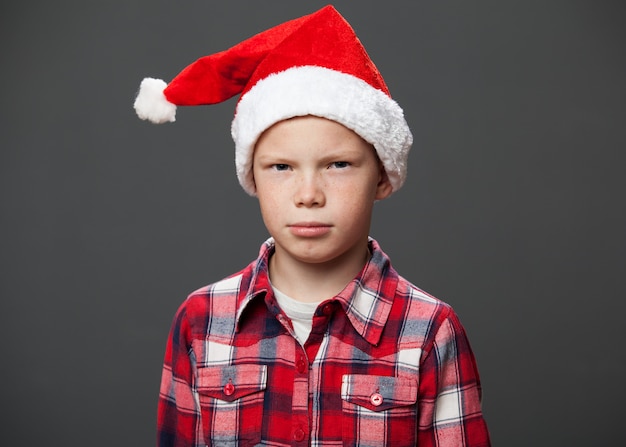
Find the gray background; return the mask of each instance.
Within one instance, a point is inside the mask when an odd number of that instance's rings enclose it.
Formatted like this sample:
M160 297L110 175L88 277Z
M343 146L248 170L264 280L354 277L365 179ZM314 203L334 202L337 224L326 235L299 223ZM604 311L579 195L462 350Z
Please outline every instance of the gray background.
M624 415L626 364L624 310L625 288L625 248L626 47L625 6L619 1L493 1L339 1L335 4L354 27L404 110L415 135L408 182L400 192L378 204L372 232L404 276L454 306L467 328L478 360L484 387L484 409L495 446L625 446ZM1 276L0 339L1 400L0 443L5 446L152 446L161 362L169 324L176 309L188 292L239 269L252 259L266 236L254 199L243 194L235 179L229 127L235 100L217 106L179 109L177 123L155 127L137 119L131 107L135 91L144 75L170 79L199 56L222 50L259 31L322 6L324 2L111 0L104 2L61 0L3 3L0 9L1 98L0 117Z

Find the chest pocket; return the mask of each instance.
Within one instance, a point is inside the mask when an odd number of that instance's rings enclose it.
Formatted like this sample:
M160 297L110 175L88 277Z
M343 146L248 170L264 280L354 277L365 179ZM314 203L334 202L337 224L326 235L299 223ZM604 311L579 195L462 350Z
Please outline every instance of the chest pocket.
M264 391L267 383L267 365L234 365L232 366L199 368L196 383L201 409L202 425L206 446L232 447L239 446L244 447L253 446L260 443L263 412Z
M341 396L342 400L342 432L344 445L390 446L399 447L416 445L417 418L417 398L418 382L416 378L361 375L343 375L342 380Z

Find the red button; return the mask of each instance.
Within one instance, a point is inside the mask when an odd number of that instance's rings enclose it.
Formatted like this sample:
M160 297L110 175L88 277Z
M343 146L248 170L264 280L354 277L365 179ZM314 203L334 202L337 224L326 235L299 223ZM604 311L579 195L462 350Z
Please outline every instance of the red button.
M305 373L307 369L306 364L303 358L299 358L296 364L297 370L300 374L301 374Z
M375 393L371 395L370 400L371 404L375 406L379 406L383 403L383 399L382 395L378 393Z
M298 441L303 441L305 437L305 433L303 429L301 428L299 428L295 430L293 436L294 440Z
M323 306L322 311L324 315L329 316L332 312L333 309L331 304L327 304Z
M231 381L229 379L229 381L224 387L223 391L226 396L230 396L235 392L235 388Z

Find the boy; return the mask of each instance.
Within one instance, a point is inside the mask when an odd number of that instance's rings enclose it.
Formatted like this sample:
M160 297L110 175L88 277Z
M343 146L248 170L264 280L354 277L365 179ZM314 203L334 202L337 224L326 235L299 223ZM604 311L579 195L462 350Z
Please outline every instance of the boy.
M450 307L423 292L398 275L375 240L368 237L373 204L401 187L406 175L406 159L413 139L400 107L392 100L383 80L348 23L330 5L313 14L284 23L244 41L229 50L199 59L180 73L169 85L154 79L144 80L134 105L140 117L156 122L173 121L176 105L212 104L241 93L232 126L238 179L246 191L258 198L263 219L271 238L262 245L259 257L241 272L191 294L176 314L166 349L158 411L158 446L285 446L488 446L490 441L480 406L480 384L473 355L461 324Z

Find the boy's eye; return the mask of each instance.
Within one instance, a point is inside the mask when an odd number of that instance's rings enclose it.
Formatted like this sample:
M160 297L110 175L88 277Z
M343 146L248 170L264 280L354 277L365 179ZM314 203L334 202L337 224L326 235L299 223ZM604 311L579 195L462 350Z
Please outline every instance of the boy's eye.
M349 162L343 161L332 162L331 167L342 169L340 168L345 168L349 166Z
M273 167L275 170L280 171L284 171L289 169L289 165L288 164L284 164L280 163L278 164L274 164Z

